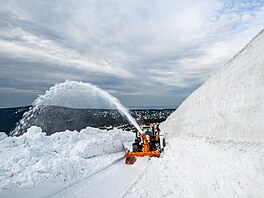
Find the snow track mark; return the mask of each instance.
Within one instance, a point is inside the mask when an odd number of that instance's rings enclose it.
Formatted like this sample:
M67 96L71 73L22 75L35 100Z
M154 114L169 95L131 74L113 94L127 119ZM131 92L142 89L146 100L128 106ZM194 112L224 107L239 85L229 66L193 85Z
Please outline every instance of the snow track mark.
M123 192L137 176L141 174L147 164L149 160L146 158L138 158L135 164L131 166L125 164L123 159L99 172L79 182L72 185L60 192L51 197L55 198L68 197L72 198L93 197L101 198L106 197L111 198L111 197L115 198L120 196Z

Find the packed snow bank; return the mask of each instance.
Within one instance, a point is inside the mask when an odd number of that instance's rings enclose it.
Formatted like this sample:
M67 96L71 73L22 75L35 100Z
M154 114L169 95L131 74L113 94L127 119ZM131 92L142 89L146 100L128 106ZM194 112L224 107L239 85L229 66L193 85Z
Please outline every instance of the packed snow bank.
M18 137L9 137L1 133L0 140L0 197L16 197L18 194L26 197L31 196L35 189L43 189L38 191L39 195L33 197L43 197L51 192L68 184L77 179L80 179L90 174L101 167L111 163L115 159L123 155L123 146L122 142L133 141L134 133L126 132L121 130L115 129L111 131L105 131L89 127L80 131L66 131L61 133L57 133L47 136L39 127L30 127L26 133ZM110 154L111 153L118 153L116 154Z
M192 133L204 136L213 137L223 140L227 140L257 142L264 142L264 82L264 29L240 52L230 61L215 75L189 96L180 106L165 122L161 127L167 133L167 137L173 137L182 134Z

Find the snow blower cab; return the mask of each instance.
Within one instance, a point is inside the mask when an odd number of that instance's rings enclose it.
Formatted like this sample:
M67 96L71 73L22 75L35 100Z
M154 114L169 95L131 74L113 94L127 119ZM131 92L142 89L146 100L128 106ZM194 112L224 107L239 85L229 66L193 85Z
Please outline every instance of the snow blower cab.
M137 131L134 143L132 145L132 152L128 150L125 154L126 159L125 163L128 164L134 164L136 160L136 157L142 157L146 156L153 157L160 157L160 153L163 151L165 144L165 139L160 135L159 130L156 129L159 127L155 127L155 125L150 125L152 126L142 126L141 128L143 132L144 133L141 133Z

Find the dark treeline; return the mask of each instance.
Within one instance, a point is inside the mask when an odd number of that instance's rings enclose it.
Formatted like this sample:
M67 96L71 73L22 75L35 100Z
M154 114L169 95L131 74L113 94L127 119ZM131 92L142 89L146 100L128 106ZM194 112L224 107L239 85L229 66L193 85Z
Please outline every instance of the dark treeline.
M45 107L45 110L40 113L37 113L31 121L30 125L35 125L40 127L49 135L55 132L69 130L80 130L89 126L98 128L103 129L111 129L114 127L122 128L126 130L135 130L135 128L129 124L128 120L123 117L117 110L107 109L77 109L61 107L54 106ZM154 122L161 122L165 120L175 109L134 109L130 111L131 115L136 119L139 124L146 124ZM24 112L28 111L29 107L21 107L17 108L12 108L0 109L0 131L4 132L8 134L15 129L16 123L21 119ZM24 133L24 131L21 131L20 134Z

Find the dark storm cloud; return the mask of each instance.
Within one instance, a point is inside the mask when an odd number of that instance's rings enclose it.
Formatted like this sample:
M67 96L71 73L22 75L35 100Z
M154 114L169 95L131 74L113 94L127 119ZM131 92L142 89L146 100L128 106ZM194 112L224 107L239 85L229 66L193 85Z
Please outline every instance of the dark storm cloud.
M0 81L1 95L5 94L5 100L9 100L7 96L20 95L25 103L27 93L31 101L33 96L42 93L49 87L56 83L63 82L67 79L93 83L117 96L127 105L173 105L178 104L192 91L203 82L258 32L263 26L264 9L262 1L237 1L211 0L197 1L193 0L139 1L141 0L123 2L118 0L102 1L86 1L82 0L74 1L65 0L61 1L38 1L30 0L26 1L10 0L1 3L0 14ZM15 106L21 104L12 99ZM2 107L6 104L2 98Z

